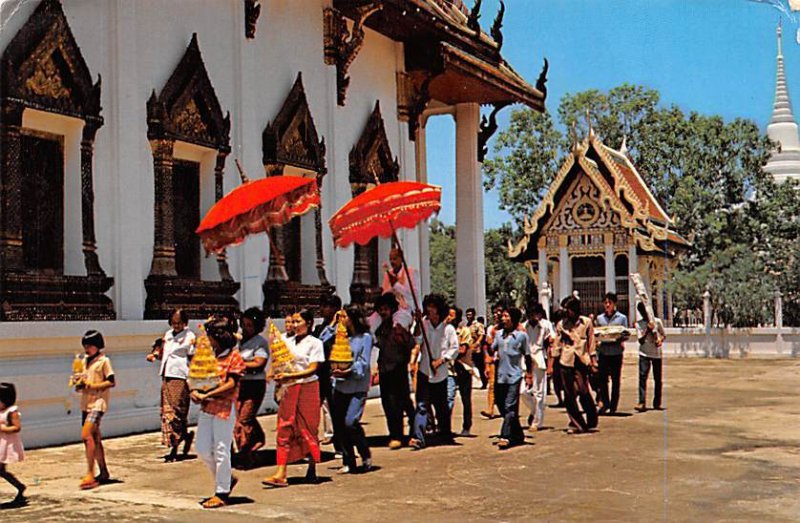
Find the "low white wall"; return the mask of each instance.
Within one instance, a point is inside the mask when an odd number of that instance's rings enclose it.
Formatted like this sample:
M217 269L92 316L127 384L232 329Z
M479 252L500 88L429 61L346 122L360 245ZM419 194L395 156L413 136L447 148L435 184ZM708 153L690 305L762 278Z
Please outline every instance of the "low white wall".
M800 328L765 328L713 329L708 333L701 327L696 328L666 328L665 352L667 356L690 357L741 358L750 357L800 357Z
M154 340L164 334L168 328L167 321L154 321L68 322L34 323L0 323L0 382L11 382L16 385L26 447L31 448L79 441L81 422L79 396L67 387L75 354L82 354L81 337L89 329L99 329L104 336L108 355L115 371L117 385L111 392L110 409L101 422L104 436L115 436L160 430L160 382L157 363L148 363L145 359ZM273 387L270 383L260 413L275 412L278 406L273 400ZM190 423L196 422L198 406L192 405L190 412ZM190 328L197 333L197 321L191 321ZM282 330L284 321L278 319L275 324ZM379 392L376 386L370 394L373 398ZM373 369L377 354L373 352Z

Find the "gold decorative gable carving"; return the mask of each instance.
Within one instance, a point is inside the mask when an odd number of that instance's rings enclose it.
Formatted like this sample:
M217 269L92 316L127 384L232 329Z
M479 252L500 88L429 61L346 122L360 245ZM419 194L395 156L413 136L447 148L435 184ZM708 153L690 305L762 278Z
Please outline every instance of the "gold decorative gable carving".
M6 103L14 103L38 109L79 118L92 122L97 127L102 126L100 99L101 77L93 83L89 70L70 28L59 0L42 0L28 20L10 42L3 53L0 68L1 82L0 97Z
M147 104L148 140L161 140L166 139L184 141L226 153L230 152L230 113L223 115L222 109L206 70L195 33L186 51L159 95L154 89Z

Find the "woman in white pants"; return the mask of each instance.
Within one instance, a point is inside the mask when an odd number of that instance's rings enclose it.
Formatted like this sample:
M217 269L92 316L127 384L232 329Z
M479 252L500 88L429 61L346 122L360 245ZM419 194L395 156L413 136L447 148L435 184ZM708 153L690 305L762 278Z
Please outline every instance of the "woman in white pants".
M528 419L529 430L536 431L543 427L546 404L547 388L546 363L547 347L553 338L554 334L552 323L546 319L544 307L538 303L530 303L528 309L528 320L525 330L529 337L531 357L534 367L529 373L533 377L522 382L521 399L530 412Z

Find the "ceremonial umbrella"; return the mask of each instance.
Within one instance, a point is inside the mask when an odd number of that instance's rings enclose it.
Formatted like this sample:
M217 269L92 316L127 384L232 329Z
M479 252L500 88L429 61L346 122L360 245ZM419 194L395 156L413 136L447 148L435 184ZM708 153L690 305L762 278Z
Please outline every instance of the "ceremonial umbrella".
M268 231L271 227L280 226L320 205L320 197L315 179L295 176L277 176L251 181L247 178L237 161L243 183L220 200L210 209L195 232L199 235L207 253L219 253L227 246L241 243L248 235Z
M420 309L418 301L402 248L396 234L396 228L413 228L422 221L426 220L434 213L440 211L441 188L423 183L408 181L400 181L380 184L362 193L351 200L332 216L329 222L335 246L346 247L355 242L364 246L376 237L392 238L398 249L416 309ZM426 333L422 328L423 336L430 360L433 360Z

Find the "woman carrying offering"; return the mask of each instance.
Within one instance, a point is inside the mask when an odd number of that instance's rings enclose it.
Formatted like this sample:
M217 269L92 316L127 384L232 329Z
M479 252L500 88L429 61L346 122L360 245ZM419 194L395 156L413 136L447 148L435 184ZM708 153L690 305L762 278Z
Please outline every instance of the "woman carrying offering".
M294 337L284 340L294 358L294 370L290 372L279 372L272 377L285 389L279 405L276 435L276 455L277 467L275 473L261 482L266 486L271 487L288 487L287 474L287 465L310 456L306 479L310 482L317 482L316 464L321 458L317 434L320 420L320 401L318 377L315 373L319 363L324 362L324 350L322 342L310 334L314 319L312 312L304 309L292 316L292 322Z
M373 341L363 312L358 306L352 305L347 307L341 320L346 328L353 357L353 364L347 370L335 369L331 373L334 379L333 412L334 433L339 435L343 458L343 466L339 473L350 473L356 470L355 446L362 459L364 472L372 469L371 454L363 428L360 422L366 403L368 391L370 387L370 366Z
M234 402L238 395L239 381L245 369L245 365L236 346L236 333L238 329L235 320L229 317L215 316L203 325L215 356L219 384L205 392L195 390L191 392L191 400L202 405L198 418L198 424L196 450L215 478L215 495L201 502L203 508L212 509L227 505L230 492L238 481L231 473L231 449L235 419Z

